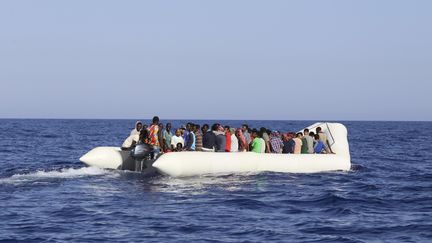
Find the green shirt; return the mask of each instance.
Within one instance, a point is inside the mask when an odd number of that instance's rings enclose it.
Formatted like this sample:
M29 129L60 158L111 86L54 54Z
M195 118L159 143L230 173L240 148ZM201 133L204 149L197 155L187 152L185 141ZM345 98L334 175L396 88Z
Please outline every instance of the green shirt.
M253 142L252 143L252 151L257 153L261 153L262 140L261 142L260 138L254 138Z
M306 138L304 137L302 138L302 142L301 153L303 154L307 154L308 152L308 143Z
M170 130L169 134L166 129L164 129L163 134L163 139L165 140L165 144L166 148L171 148L171 139L173 135Z

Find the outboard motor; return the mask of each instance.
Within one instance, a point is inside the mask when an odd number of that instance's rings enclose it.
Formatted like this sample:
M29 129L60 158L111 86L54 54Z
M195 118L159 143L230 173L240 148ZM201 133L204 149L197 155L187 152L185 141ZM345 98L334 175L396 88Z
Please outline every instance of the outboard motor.
M131 157L134 158L135 162L135 171L142 171L147 168L146 161L150 161L152 160L154 156L154 152L152 146L148 144L142 143L138 144L137 144L135 148L131 152Z

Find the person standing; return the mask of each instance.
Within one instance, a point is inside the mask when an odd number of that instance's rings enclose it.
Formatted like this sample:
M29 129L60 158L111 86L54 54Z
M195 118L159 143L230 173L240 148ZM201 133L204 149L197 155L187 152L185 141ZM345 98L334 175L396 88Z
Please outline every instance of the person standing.
M243 135L245 138L247 145L248 148L250 146L248 145L252 142L251 137L248 131L249 129L248 125L247 124L243 124L241 130L243 134Z
M257 153L262 153L263 151L262 147L265 146L265 145L262 138L260 138L257 130L255 128L252 132L252 137L253 135L254 139L251 144L251 151Z
M220 125L219 124L217 130L215 133L216 137L216 141L215 150L217 152L225 152L226 146L226 136L224 132L224 128Z
M230 152L238 152L239 150L239 139L238 141L237 137L235 133L235 129L234 128L230 128L231 139L231 143Z
M272 153L282 153L283 143L283 141L281 140L279 132L275 131L271 133L270 141L271 149Z
M224 129L224 131L226 139L225 148L225 152L230 152L231 146L231 137L230 128L229 126L225 126Z
M165 151L171 150L171 140L173 135L171 131L172 125L171 123L167 123L166 125L166 129L163 132L163 139L164 147Z
M237 129L235 134L238 140L239 148L237 149L241 152L244 152L249 150L248 145L244 136L242 132L242 129Z
M309 131L310 130L306 128L305 130L304 128L304 135L302 139L303 144L302 149L302 153L314 154L313 145L313 141L314 139L310 136ZM304 151L303 148L305 145L306 147L306 149Z
M196 124L194 126L195 142L195 151L202 151L203 143L203 136L200 130L200 125Z
M203 146L202 151L207 152L213 152L215 151L216 143L216 136L215 132L217 131L217 124L213 124L212 126L212 130L207 132L203 134Z
M183 150L190 151L195 151L196 142L195 137L195 135L192 130L194 127L195 126L191 123L188 123L187 128L186 126L188 137L186 141L185 140L185 145L183 149Z
M149 133L150 145L152 145L154 150L155 155L158 155L156 154L160 153L159 133L159 118L158 116L154 116L152 120L152 124L151 125L148 129Z
M297 133L295 136L294 140L295 144L294 150L294 154L301 154L302 142L302 133Z
M261 127L260 130L260 137L264 140L265 146L265 153L270 153L270 138L268 134L267 133L267 129L263 127Z

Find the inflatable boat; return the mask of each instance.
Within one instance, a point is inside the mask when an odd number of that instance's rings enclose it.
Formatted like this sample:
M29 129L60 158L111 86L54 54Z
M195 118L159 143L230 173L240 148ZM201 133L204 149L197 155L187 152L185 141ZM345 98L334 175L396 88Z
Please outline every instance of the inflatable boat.
M175 152L163 154L155 159L145 161L137 167L136 159L132 158L129 151L123 151L118 147L96 147L81 157L80 161L90 166L95 166L100 168L142 171L144 173L150 173L157 172L161 174L176 177L196 176L206 174L219 174L269 171L274 172L301 173L312 173L330 171L350 171L351 165L349 147L346 127L342 124L338 123L317 123L308 127L310 131L315 131L316 127L321 127L323 132L327 135L332 150L335 154L272 154L248 152L228 152L224 153L208 152Z

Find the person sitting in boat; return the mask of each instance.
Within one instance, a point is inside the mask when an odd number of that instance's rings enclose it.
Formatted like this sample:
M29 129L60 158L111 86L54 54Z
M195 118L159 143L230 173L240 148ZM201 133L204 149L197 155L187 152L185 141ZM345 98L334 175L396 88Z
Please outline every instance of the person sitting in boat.
M177 129L174 136L172 136L171 141L171 150L175 151L178 146L178 145L180 142L182 149L184 145L184 140L182 136L181 135L181 130L179 129Z
M216 143L216 136L215 131L216 133L218 128L217 124L213 124L212 127L211 131L206 131L203 135L203 144L202 151L205 152L213 152L215 151Z
M145 167L145 163L144 165L143 160L150 160L155 159L155 155L153 146L150 143L151 139L149 137L149 132L146 130L141 130L139 137L139 141L135 147L131 152L131 156L135 159L135 170L138 171L142 171Z
M319 134L315 134L314 137L315 138L314 153L319 154L326 153L325 145L320 138Z
M139 134L133 133L135 134L130 134L123 143L121 147L121 151L122 150L126 151L131 150L135 147L139 140L140 136Z
M183 151L183 143L177 143L177 144L174 150L175 152L179 152Z
M140 132L143 127L143 125L141 121L137 121L135 125L135 128L131 130L130 136L131 135L138 135L139 137Z
M257 153L261 153L265 152L265 144L264 140L260 137L260 135L256 129L253 129L252 131L252 135L254 138L251 144L251 151Z
M326 154L327 153L333 153L333 150L332 152L331 146L328 140L327 135L323 132L321 127L317 127L316 130L316 134L319 135L320 140L324 143L325 147Z

